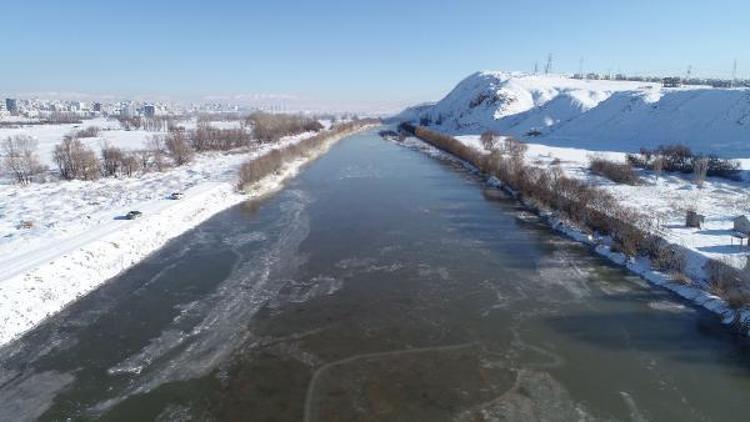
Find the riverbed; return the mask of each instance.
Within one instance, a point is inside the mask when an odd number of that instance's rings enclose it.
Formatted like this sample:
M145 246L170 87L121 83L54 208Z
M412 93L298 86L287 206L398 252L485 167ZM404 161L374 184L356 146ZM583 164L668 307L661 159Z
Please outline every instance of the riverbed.
M77 420L422 421L529 420L745 420L750 410L750 363L748 341L722 326L714 315L690 305L592 254L586 247L559 236L461 165L381 140L374 131L344 139L275 194L230 208L185 234L20 339L0 349L0 420Z

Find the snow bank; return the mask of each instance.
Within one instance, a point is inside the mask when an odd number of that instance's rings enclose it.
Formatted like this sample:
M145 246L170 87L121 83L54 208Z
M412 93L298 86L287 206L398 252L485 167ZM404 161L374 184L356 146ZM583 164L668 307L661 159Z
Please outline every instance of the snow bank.
M248 159L313 135L309 133L285 139L275 147L265 147L245 154L207 154L199 157L194 163L162 173L150 173L141 178L105 179L92 182L64 182L32 185L27 187L1 186L3 235L0 245L0 267L4 271L0 277L0 345L5 344L137 262L165 244L170 239L198 225L216 213L252 197L266 194L281 187L284 180L295 175L303 164L321 154L335 142L351 133L332 136L321 151L286 165L280 174L269 176L254 186L249 196L235 192L235 177L238 166ZM30 214L44 216L39 226L21 234L7 222ZM130 221L117 218L130 209L143 211L143 217ZM185 194L184 199L176 201L164 199L170 190L182 190Z
M511 135L547 145L565 146L595 150L637 151L641 146L654 147L660 144L677 142L685 143L698 152L710 152L729 157L750 157L750 90L701 87L663 88L660 84L643 82L578 80L559 75L532 75L519 73L479 72L464 79L444 98L436 104L408 109L396 118L415 121L426 116L440 131L458 134L478 134L485 130L492 129L503 135ZM528 135L532 130L542 133L535 137Z

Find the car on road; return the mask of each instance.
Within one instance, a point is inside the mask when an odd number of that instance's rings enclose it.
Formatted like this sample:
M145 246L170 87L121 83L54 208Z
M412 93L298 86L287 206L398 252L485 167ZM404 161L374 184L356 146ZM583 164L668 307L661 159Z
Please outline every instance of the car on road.
M131 211L129 211L125 216L125 218L129 220L133 220L138 218L142 216L142 212L135 210Z
M185 195L181 192L174 192L170 194L169 199L174 200L179 200L183 198L184 196Z

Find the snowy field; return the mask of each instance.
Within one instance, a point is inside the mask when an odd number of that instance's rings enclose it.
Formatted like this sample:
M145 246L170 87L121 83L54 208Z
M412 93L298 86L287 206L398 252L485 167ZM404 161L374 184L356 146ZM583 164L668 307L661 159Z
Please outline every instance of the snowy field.
M737 239L732 237L733 219L740 215L750 215L750 188L746 181L736 182L725 179L708 177L702 188L698 188L692 181L692 175L665 172L659 178L651 171L637 170L642 183L634 186L616 183L588 171L589 157L598 156L625 163L625 152L613 152L591 151L583 149L565 148L529 143L526 158L527 163L543 167L559 165L566 175L586 180L606 190L622 203L652 217L660 225L661 235L671 242L695 252L698 257L702 256L726 261L741 269L746 265L750 252L747 246L739 246ZM688 207L707 217L703 229L685 228L685 217ZM478 135L463 135L456 138L479 151L483 151ZM690 273L703 275L701 268L705 260L693 259L688 262ZM745 166L750 160L742 160Z
M81 142L97 151L106 143L124 150L136 150L143 149L148 139L153 136L166 133L141 130L124 130L116 119L95 118L86 120L79 124L52 124L24 125L17 127L0 127L0 140L17 135L25 135L30 136L38 142L38 153L41 161L52 169L55 167L52 158L55 145L59 144L67 134L90 127L96 127L101 130L98 136L87 138L79 138ZM211 121L210 126L220 129L240 129L242 121ZM197 118L193 118L186 120L180 120L175 123L189 130L197 128Z
M99 147L105 140L124 149L138 149L142 148L147 135L145 131L126 131L122 129L118 121L101 118L85 120L80 124L49 124L27 125L16 127L0 127L0 140L17 135L29 135L37 141L37 151L42 162L50 167L54 167L52 157L55 145L60 143L66 134L92 126L96 126L101 129L100 136L93 138L81 138L82 142L98 151Z
M235 192L236 174L240 164L251 158L260 156L275 148L297 142L315 134L311 132L285 138L277 144L255 147L251 150L226 153L211 152L197 155L192 163L162 172L154 172L132 177L104 178L94 181L62 181L27 185L0 184L0 315L0 346L71 302L132 265L176 236L201 223L214 214L249 198ZM294 175L304 159L287 166L283 174L264 179L251 195L259 195L280 187L282 179ZM122 217L130 210L140 210L144 216L135 220L126 220ZM141 135L141 140L117 138L138 146L149 132L133 131ZM169 200L167 196L174 191L185 192L184 200ZM19 228L21 221L33 222L32 228ZM47 131L41 129L33 134L41 139ZM331 137L329 145L344 136Z
M750 157L750 89L742 88L735 89L692 86L665 89L660 83L595 80L577 80L561 75L540 75L490 71L474 73L462 81L444 98L435 104L415 107L406 110L397 117L398 121L427 119L436 130L453 134L477 134L490 128L503 135L511 135L533 143L590 150L636 152L642 147L652 148L665 143L683 143L700 153L714 153L731 158Z

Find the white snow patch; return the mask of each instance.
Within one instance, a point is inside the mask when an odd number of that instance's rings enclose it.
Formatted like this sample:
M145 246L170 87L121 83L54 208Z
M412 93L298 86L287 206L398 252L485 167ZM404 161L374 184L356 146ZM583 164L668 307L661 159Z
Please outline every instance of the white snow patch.
M729 157L750 157L750 145L746 140L750 138L750 90L693 86L678 88L663 88L659 83L573 79L562 75L536 75L490 71L472 74L457 85L445 98L433 105L420 106L408 109L396 117L402 120L418 120L426 116L441 131L456 134L475 134L491 129L503 135L511 135L542 144L599 150L636 151L641 147L654 147L660 144L681 142L700 152L715 153ZM531 131L539 131L539 136L530 136Z

